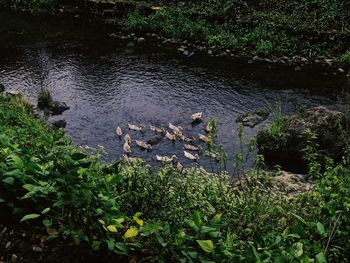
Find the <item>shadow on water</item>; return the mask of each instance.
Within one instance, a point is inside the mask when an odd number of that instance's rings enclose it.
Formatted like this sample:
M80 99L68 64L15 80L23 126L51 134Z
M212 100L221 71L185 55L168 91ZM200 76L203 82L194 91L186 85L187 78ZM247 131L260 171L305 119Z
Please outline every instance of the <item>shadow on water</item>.
M199 54L190 59L185 58L172 47L162 47L156 42L150 40L127 49L127 41L112 39L106 35L111 29L80 20L56 18L45 19L38 17L34 18L4 13L0 17L0 82L8 88L21 91L35 103L39 90L44 87L51 91L54 98L65 102L72 108L63 115L67 122L66 131L76 143L96 147L101 144L108 153L108 159L117 159L122 153L122 143L115 134L115 127L120 126L126 131L127 123L152 125L166 128L169 122L180 125L185 128L185 135L196 135L202 133L207 121L214 118L221 123L217 141L225 146L230 156L239 149L239 139L232 133L239 127L235 120L241 113L258 108L276 109L281 104L282 114L293 114L306 107L322 105L335 109L340 108L337 98L337 90L348 88L348 83L344 75L335 76L329 73L326 77L324 68L307 67L302 71L297 72L285 66L249 64L244 61L212 58ZM150 162L155 161L155 155L179 155L182 163L189 165L191 163L183 157L183 144L178 142L173 143L164 139L149 153L140 150L133 142L133 157L141 157ZM191 125L191 112L203 111L204 122L196 127ZM144 140L155 135L152 131L148 130L143 134L130 131L131 138ZM254 136L267 122L252 128L246 128L245 132L248 137ZM199 163L208 168L212 167L211 160L202 157Z

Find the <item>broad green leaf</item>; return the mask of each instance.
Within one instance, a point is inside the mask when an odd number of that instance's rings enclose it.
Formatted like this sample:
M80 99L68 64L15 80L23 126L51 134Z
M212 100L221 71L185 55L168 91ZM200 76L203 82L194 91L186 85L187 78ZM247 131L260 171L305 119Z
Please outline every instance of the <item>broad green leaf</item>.
M259 254L254 246L251 246L253 253L255 257L255 262L257 263L261 263L262 262Z
M213 227L202 226L200 229L200 233L207 233L216 231L217 229Z
M327 263L327 261L325 256L323 252L321 252L317 254L315 258L315 263Z
M149 223L145 225L140 229L143 234L147 236L148 235L150 235L157 232L162 229L161 225L156 223Z
M116 242L114 245L115 249L117 250L118 254L127 255L128 253L128 249L126 245L127 244L125 244L121 242Z
M222 213L219 213L215 215L211 221L211 224L216 225L221 223Z
M138 232L138 229L135 227L131 227L125 232L124 237L127 238L131 238L137 236Z
M295 246L295 248L294 257L298 258L302 256L303 254L303 244L300 242L294 244Z
M117 233L117 228L113 225L109 225L106 227L110 232Z
M27 214L29 215L25 215L20 221L21 222L28 220L33 219L40 217L40 215L38 214Z
M319 222L317 222L317 226L316 230L317 228L317 233L321 235L322 236L326 236L327 234L325 228L323 224Z
M193 219L195 223L197 226L197 227L201 227L202 225L202 221L200 216L200 212L199 211L195 211L193 215Z
M200 230L200 229L194 221L190 220L186 220L187 225L193 230L197 232Z
M307 222L301 217L293 213L290 213L304 224L307 225Z
M113 239L107 239L106 242L109 250L112 251L113 251L114 247L115 244Z
M0 198L0 203L4 203L6 201L4 199Z
M204 251L208 253L210 253L214 251L214 245L212 241L210 240L196 240L196 241L202 249Z
M105 225L106 224L104 220L100 219L98 219L98 221L100 224Z
M32 184L24 184L22 187L28 191L32 191L33 190L35 186Z
M133 216L137 218L141 216L143 214L140 212L138 212Z
M7 184L12 185L13 185L14 181L14 178L12 177L8 177L2 180L2 181Z
M101 241L93 241L92 244L92 249L95 251L99 250L100 248Z
M50 210L49 206L48 208L45 208L41 213L41 214L45 214L49 212Z

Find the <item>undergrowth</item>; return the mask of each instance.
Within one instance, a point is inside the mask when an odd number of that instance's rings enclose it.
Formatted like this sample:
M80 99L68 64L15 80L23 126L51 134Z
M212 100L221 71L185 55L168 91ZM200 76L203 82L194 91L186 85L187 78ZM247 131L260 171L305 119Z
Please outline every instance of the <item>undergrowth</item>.
M10 210L13 223L42 225L50 242L63 238L71 240L77 244L87 243L95 250L105 248L116 254L137 257L138 261L175 262L320 262L348 262L350 250L348 239L350 232L350 192L349 188L350 158L345 155L342 164L329 166L320 178L315 178L314 190L287 199L282 193L275 191L269 174L261 170L246 172L240 185L225 174L211 174L199 168L188 169L179 174L171 165L155 169L137 159L122 159L113 163L100 163L98 152L90 152L83 148L73 145L61 130L53 130L35 117L20 97L12 98L0 96L0 211ZM316 160L309 165L316 165Z

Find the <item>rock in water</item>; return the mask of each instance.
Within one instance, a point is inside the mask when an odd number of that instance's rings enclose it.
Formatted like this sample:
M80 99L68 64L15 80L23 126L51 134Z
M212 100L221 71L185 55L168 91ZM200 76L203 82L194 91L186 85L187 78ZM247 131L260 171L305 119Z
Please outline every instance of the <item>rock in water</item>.
M255 111L251 111L241 114L236 120L237 124L239 122L243 124L244 126L248 126L252 128L264 121L268 118L269 114L269 113L263 110L253 110Z
M4 85L0 83L0 93L4 92L5 90L5 86Z
M66 126L66 121L63 119L59 119L61 120L57 120L52 122L52 126L59 129L60 128L65 128Z
M53 115L57 115L61 114L65 111L71 108L69 107L68 107L66 103L58 101L53 101L49 108L52 114Z
M340 160L346 148L346 133L344 129L346 125L345 115L340 112L329 110L325 107L319 106L307 110L302 114L289 117L282 121L277 130L273 131L267 129L260 131L257 135L257 143L259 152L263 154L268 163L274 165L281 165L284 169L295 172L305 173L307 168L307 162L303 150L308 144L310 138L307 134L311 132L315 137L313 141L317 148L318 153L322 153L336 161Z

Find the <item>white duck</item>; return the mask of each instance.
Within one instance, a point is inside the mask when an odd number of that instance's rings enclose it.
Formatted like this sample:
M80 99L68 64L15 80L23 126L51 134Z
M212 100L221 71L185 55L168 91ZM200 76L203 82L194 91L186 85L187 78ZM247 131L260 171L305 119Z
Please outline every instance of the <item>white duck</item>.
M152 150L152 146L151 145L144 142L143 141L135 140L137 145L141 148L144 149L148 150Z
M211 141L211 138L207 136L200 134L198 134L200 140L204 142L208 142Z
M177 159L178 159L176 155L172 155L171 157L166 156L162 156L156 155L156 157L157 161L166 162L171 162Z
M200 122L202 119L202 112L197 112L199 113L195 113L191 115L193 123L194 122Z
M132 152L130 145L129 146L128 142L125 142L123 146L123 151L127 154L133 153Z
M123 134L122 129L118 126L116 129L116 133L119 138L121 138L122 134Z
M184 149L194 151L199 151L201 148L201 146L196 146L188 144L184 144Z
M199 158L198 154L196 154L194 155L186 151L184 151L184 154L186 158L193 161L197 161Z
M166 130L166 135L165 133L166 138L174 142L176 139L176 135L172 134L167 131Z
M142 132L143 131L142 127L131 124L128 124L128 129L130 130L137 131L141 131Z
M125 142L129 144L130 144L132 140L131 139L130 135L128 134L126 134L124 138Z

